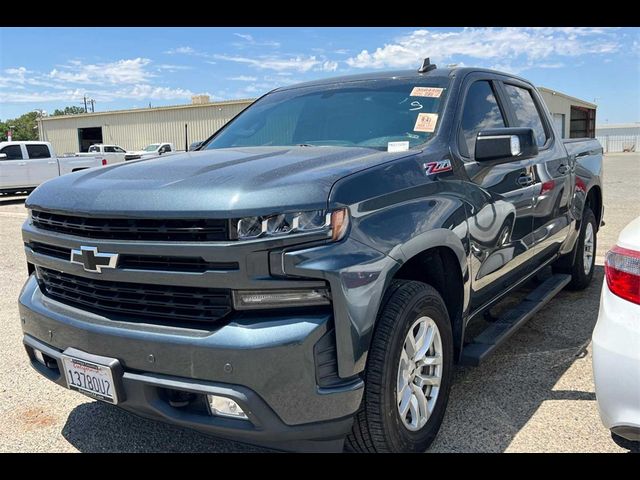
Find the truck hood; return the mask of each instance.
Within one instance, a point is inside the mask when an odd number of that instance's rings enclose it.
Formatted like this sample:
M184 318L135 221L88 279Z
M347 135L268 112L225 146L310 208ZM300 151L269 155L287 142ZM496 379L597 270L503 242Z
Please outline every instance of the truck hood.
M223 218L274 213L283 211L326 208L330 189L335 182L345 176L381 163L412 155L417 152L390 153L368 148L352 147L248 147L198 151L126 163L69 174L44 183L28 197L27 207L82 214L157 217L201 216Z

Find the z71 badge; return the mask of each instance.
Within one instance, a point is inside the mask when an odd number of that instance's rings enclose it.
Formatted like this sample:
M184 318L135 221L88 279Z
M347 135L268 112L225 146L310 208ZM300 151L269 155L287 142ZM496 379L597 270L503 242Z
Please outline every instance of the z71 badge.
M444 172L451 171L452 169L451 163L449 159L445 159L439 161L433 162L429 162L424 164L426 175L431 175Z

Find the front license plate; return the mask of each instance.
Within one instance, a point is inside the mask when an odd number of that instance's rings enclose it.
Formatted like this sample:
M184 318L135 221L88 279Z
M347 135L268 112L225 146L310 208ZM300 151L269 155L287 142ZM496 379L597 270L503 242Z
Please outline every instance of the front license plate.
M114 382L114 377L112 369L108 366L98 364L74 357L63 355L62 358L67 385L69 389L76 390L93 398L114 404L118 403Z

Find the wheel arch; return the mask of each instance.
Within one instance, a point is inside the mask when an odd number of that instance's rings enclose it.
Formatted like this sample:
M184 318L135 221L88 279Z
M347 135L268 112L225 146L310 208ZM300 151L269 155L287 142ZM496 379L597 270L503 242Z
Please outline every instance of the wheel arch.
M599 230L602 221L603 209L603 204L602 191L599 185L593 185L587 193L585 201L584 208L588 206L592 209L596 218L596 230Z
M451 321L454 344L454 358L459 358L464 332L464 324L463 320L466 307L465 281L466 275L465 271L461 266L459 258L455 251L450 246L440 245L431 247L416 253L405 261L394 273L391 280L399 279L419 281L431 285L442 296Z

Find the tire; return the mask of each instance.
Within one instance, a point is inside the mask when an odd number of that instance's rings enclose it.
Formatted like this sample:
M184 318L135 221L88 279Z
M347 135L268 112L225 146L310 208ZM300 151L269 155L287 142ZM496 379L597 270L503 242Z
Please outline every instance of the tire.
M434 288L424 283L404 280L394 280L388 289L379 312L365 372L365 388L362 403L355 417L352 431L347 437L345 444L347 450L357 452L424 452L434 440L442 422L450 390L453 370L453 343L450 319L442 298ZM412 337L416 331L420 339L420 332L438 332L440 341L441 366L418 367L416 375L400 376L399 372L407 373L412 367L402 368L403 364L408 365L405 346L410 330ZM397 387L404 385L402 392L409 393L412 400L403 421L397 399ZM430 416L413 415L414 409L429 403L418 403L418 398L434 399ZM422 362L432 361L437 355L438 337L434 335L431 348L421 357L418 352L415 357L423 358ZM433 386L419 384L424 378L433 379L440 374L439 387L436 394ZM415 395L417 401L412 404L415 388L422 390L426 395ZM410 429L405 422L409 419L418 423ZM426 420L422 427L417 419ZM406 382L400 378L412 379ZM424 345L430 344L426 339Z
M568 290L583 290L589 285L593 276L595 264L595 256L597 245L597 222L594 213L588 205L584 209L579 235L572 253L574 258L573 263L567 267L559 264L553 269L565 273L570 274L572 278L570 283L566 286ZM591 253L588 265L585 259L585 242L588 241L589 235L593 238L590 247Z

